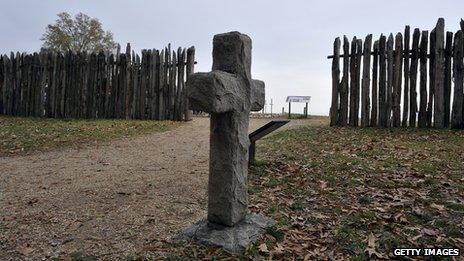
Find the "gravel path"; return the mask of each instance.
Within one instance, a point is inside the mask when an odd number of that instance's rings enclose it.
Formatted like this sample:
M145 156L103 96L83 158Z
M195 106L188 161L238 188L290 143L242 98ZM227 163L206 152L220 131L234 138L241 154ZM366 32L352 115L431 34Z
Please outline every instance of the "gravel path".
M123 256L139 251L147 243L169 238L181 229L206 216L209 118L197 118L172 131L131 138L80 148L71 148L23 156L0 158L0 260L32 259L67 256L76 250L102 257ZM255 129L270 120L264 119L251 119L250 129ZM314 121L300 121L296 120L284 128L307 124Z

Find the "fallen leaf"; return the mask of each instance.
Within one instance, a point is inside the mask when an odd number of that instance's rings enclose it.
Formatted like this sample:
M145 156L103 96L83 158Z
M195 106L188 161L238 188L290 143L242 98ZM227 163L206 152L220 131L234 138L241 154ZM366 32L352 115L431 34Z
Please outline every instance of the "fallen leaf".
M377 245L376 243L377 239L375 235L372 232L368 235L367 240L368 246L365 250L365 251L368 255L371 259L371 257L375 257L380 259L384 259L388 258L384 255L376 251L376 247Z
M263 244L260 244L258 248L260 252L264 253L268 253L269 252L266 244L265 243L261 243Z
M445 210L445 206L436 204L434 203L433 203L429 206L436 209L440 211L444 211Z
M368 247L375 248L376 246L376 240L377 240L374 234L371 232L368 236L367 240L368 246Z
M399 213L394 216L394 220L397 222L402 223L408 223L408 221L404 213L402 212Z
M422 229L422 233L424 233L426 235L431 236L435 236L439 234L439 232L437 230L424 228Z
M29 256L34 250L33 248L25 246L22 246L18 248L18 252L25 256Z
M274 253L277 255L282 255L284 252L284 248L281 244L277 243L276 247L274 249Z
M306 261L310 260L311 254L308 254L304 257L304 261Z

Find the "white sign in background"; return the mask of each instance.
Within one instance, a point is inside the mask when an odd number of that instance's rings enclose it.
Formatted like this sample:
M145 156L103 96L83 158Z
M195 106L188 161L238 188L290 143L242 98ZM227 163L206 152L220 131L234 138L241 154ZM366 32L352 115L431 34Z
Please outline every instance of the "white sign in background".
M298 103L309 103L311 98L311 96L287 96L286 102L289 103L287 102Z

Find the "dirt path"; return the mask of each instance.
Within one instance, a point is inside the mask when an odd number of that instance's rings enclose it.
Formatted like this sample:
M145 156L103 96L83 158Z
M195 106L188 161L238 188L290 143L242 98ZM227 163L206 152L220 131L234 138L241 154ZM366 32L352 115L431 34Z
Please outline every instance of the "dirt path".
M209 118L195 118L192 122L186 123L173 131L120 140L84 148L72 148L25 156L0 158L0 260L23 258L64 257L75 251L80 251L102 257L123 256L139 251L147 243L172 236L178 231L206 215ZM255 129L269 121L264 119L252 119L249 129ZM286 128L310 123L312 121L293 121Z

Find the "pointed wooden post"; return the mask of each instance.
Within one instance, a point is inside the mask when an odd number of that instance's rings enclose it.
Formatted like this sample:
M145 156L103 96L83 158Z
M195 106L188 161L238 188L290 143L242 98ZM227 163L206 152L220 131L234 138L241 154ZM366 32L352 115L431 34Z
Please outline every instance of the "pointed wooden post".
M359 125L359 118L360 98L360 93L361 73L361 67L363 51L363 43L362 39L357 39L357 43L356 62L356 98L355 102L356 117L355 126Z
M124 87L125 92L125 96L124 98L125 102L124 106L125 108L124 115L126 119L130 119L131 106L133 91L131 87L131 65L132 67L131 60L131 48L130 43L127 43L125 57L126 55L125 74L125 80L124 84L125 88Z
M435 48L435 86L434 115L434 128L443 128L445 123L444 118L445 117L444 110L444 104L445 106L444 97L444 36L444 26L445 26L443 18L440 18L437 23L435 39L436 43Z
M419 106L418 123L418 127L423 128L427 127L427 102L428 98L427 93L427 57L428 35L428 31L422 31L421 37L419 57L420 57L420 101Z
M161 86L162 80L161 82L162 72L161 74L162 69L161 67L163 62L162 51L156 50L156 61L156 67L155 72L156 76L155 87L155 93L156 97L155 102L155 117L156 121L161 119L160 115L161 111L159 110L163 109L160 107L163 105L159 104L162 102L163 98L161 95L162 94L161 90Z
M409 102L410 102L409 98L410 90L409 92L409 87L410 81L409 83L410 71L410 26L406 26L405 28L404 37L404 57L403 55L404 63L404 68L403 66L404 72L403 71L404 79L404 86L403 107L402 127L407 127L408 123L409 109Z
M390 34L387 41L387 94L386 101L387 107L387 127L391 127L392 125L392 118L393 96L394 74L394 54L393 49L394 43L393 36L394 35Z
M460 30L456 33L454 41L453 67L454 85L454 90L452 112L451 127L455 129L461 129L464 127L463 116L463 88L464 66L463 62L464 54L464 46L463 31Z
M370 126L377 126L378 112L378 68L379 46L379 42L378 40L374 42L373 49L374 54L373 55L373 59L372 80L372 108L370 122Z
M410 84L409 89L410 87L410 100L409 127L415 127L416 125L417 102L417 74L418 70L419 48L420 31L417 27L414 31L413 36L412 46L411 65L409 73Z
M402 59L403 49L403 37L401 33L398 33L395 38L395 48L394 71L393 94L393 127L400 127L401 121L401 100L402 78L402 67L403 63Z
M444 127L446 128L450 126L450 110L451 98L452 76L452 52L453 32L447 32L446 37L446 45L444 53L445 57L444 72Z
M349 116L349 125L352 126L356 126L357 124L358 116L358 111L355 106L356 102L357 91L356 88L357 84L356 83L357 79L356 78L356 59L357 41L356 37L354 37L351 44L350 66L350 84L349 95L350 93L349 102L350 100L349 109L350 107Z
M187 81L191 76L194 72L195 56L195 49L193 46L187 49L187 56L186 75ZM190 108L186 94L187 90L184 90L184 106L183 106L185 110L184 113L184 118L187 122L192 120L192 112Z
M386 52L386 36L382 35L381 34L379 42L379 103L378 101L379 107L379 127L387 127L387 106L386 102L387 96L387 75Z
M350 57L349 50L349 43L348 39L345 35L344 37L343 46L343 74L340 89L340 102L339 125L342 126L346 126L348 121L348 103L349 95L348 97L349 87L349 61Z
M158 101L158 111L157 109L158 115L158 120L164 120L165 118L165 111L164 88L165 88L164 84L165 70L165 66L169 66L165 63L165 51L163 50L162 49L159 55L159 64L158 71L159 75L158 80L158 87L157 91Z
M436 68L435 61L436 51L435 53L436 39L436 31L434 28L430 34L429 57L429 90L428 94L427 117L427 127L432 127L433 106L434 102L435 90L435 72Z
M365 127L369 126L370 106L370 99L369 95L370 91L370 68L371 56L372 38L372 34L369 34L365 40L363 54L363 71L362 82L361 115L361 127Z
M334 42L334 46L333 53L334 51L334 56L332 60L332 100L330 112L330 126L336 126L338 122L339 99L340 81L340 38L337 37Z

